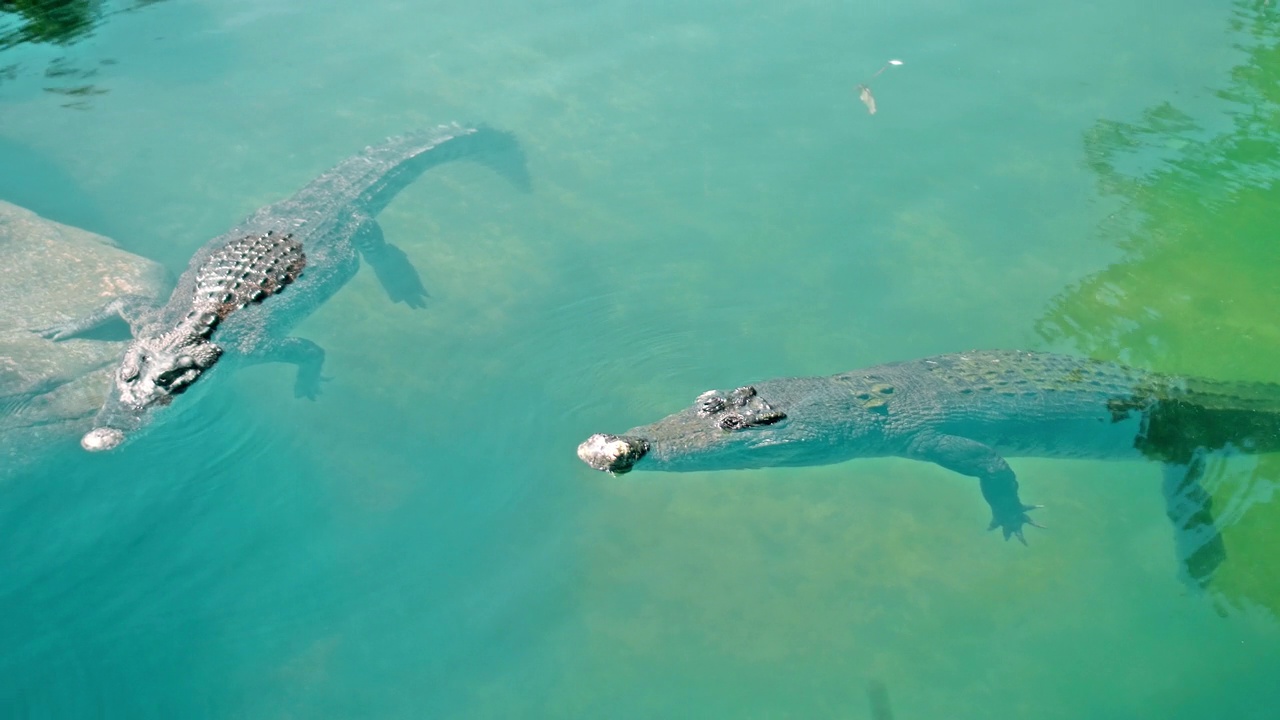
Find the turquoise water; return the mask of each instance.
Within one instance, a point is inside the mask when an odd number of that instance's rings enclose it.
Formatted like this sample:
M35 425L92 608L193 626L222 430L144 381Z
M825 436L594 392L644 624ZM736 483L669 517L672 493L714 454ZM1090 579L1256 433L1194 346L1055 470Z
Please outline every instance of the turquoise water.
M1028 549L983 532L988 515L973 481L922 464L882 459L821 468L610 478L578 462L573 447L593 431L620 431L685 406L699 391L781 375L821 374L973 346L1073 350L1174 372L1276 381L1277 326L1280 20L1271 4L1178 0L1170 3L852 2L378 2L325 7L296 0L166 1L112 14L74 43L16 43L0 59L0 197L106 235L178 272L198 245L373 141L408 129L454 120L485 122L521 138L534 184L526 195L477 164L434 168L381 214L383 230L418 266L432 299L424 311L390 304L367 269L296 331L326 347L328 383L315 403L292 398L292 369L266 365L223 376L133 444L100 457L69 448L0 486L0 699L4 717L147 718L869 717L867 683L883 682L897 718L1274 718L1278 703L1280 514L1267 493L1280 468L1273 458L1221 460L1211 468L1216 496L1237 506L1224 533L1231 557L1210 597L1179 584L1155 465L1018 459L1024 498L1047 505ZM866 82L878 104L870 116L855 87Z

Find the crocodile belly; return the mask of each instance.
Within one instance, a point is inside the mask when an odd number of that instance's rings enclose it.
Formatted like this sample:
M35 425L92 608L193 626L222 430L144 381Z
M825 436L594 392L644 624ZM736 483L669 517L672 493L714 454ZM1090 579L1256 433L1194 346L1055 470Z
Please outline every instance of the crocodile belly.
M1046 417L1032 420L1025 418L996 421L960 423L945 429L946 432L981 442L1007 457L1035 457L1091 459L1135 459L1143 456L1135 444L1142 430L1141 415L1136 413L1128 418L1113 418L1104 413L1086 417Z

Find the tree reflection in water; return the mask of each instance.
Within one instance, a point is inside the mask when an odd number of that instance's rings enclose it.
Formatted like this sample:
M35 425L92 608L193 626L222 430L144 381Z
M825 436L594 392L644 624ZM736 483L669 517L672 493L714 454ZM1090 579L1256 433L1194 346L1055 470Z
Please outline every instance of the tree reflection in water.
M1050 343L1071 345L1084 354L1168 372L1218 378L1280 382L1280 186L1280 15L1270 1L1238 3L1233 23L1245 60L1231 70L1229 87L1216 93L1217 103L1226 106L1229 129L1215 134L1205 130L1193 113L1204 110L1165 103L1147 110L1137 122L1100 121L1085 137L1086 156L1104 194L1120 199L1124 205L1102 228L1125 254L1119 262L1077 283L1052 300L1036 329ZM1211 459L1202 482L1211 493L1229 558L1214 578L1211 589L1230 606L1261 606L1280 616L1280 501L1272 497L1280 477L1280 455Z
M7 18L14 27L0 27L0 51L22 43L47 43L63 45L69 44L89 34L101 16L101 0L0 0L0 13L11 15Z
M111 16L136 10L164 0L121 0L114 2L99 0L0 0L0 61L5 52L26 44L43 44L64 47L72 45L90 36L97 27ZM48 83L43 91L70 98L62 107L85 109L90 107L87 98L106 93L105 89L85 81L98 73L98 65L114 64L114 60L106 59L88 65L73 63L64 56L49 63L43 74ZM16 79L22 67L19 62L0 63L0 82Z

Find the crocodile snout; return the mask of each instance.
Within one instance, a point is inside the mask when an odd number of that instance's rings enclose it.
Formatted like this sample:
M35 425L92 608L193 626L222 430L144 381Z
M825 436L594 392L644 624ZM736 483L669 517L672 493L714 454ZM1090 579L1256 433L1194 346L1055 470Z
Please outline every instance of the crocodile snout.
M596 433L578 446L577 455L584 462L595 469L616 474L627 473L649 450L649 443L642 438Z
M125 438L124 432L118 429L109 427L98 427L91 430L82 437L81 442L82 449L92 452L110 450L121 444Z

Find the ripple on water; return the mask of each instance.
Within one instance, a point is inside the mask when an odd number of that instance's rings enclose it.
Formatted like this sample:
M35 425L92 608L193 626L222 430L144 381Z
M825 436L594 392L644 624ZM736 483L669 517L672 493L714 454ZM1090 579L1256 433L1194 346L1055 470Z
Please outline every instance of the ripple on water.
M552 308L542 334L522 336L518 352L533 364L550 370L543 385L545 391L559 402L564 415L593 414L592 407L610 415L621 404L647 411L666 404L660 389L682 384L679 379L697 374L703 359L697 349L701 341L696 330L678 318L641 314L619 302L623 291L608 290L603 292L578 296Z
M65 674L82 662L98 681L81 687L80 700L91 703L95 689L110 692L103 676L145 636L153 641L171 634L165 629L188 613L187 626L217 613L228 564L251 557L246 548L261 546L277 526L260 518L291 499L298 483L281 470L287 463L272 456L288 452L289 433L271 430L259 399L219 378L201 392L179 398L152 426L121 448L105 453L84 453L69 436L62 452L53 453L46 462L0 486L0 524L6 528L6 542L0 545L0 564L7 569L0 581L0 603L7 611L0 619L0 635L14 641L0 668L16 687L40 685L39 668L57 667ZM142 654L130 661L138 672L148 669ZM142 677L117 678L136 685Z
M188 469L192 460L199 460L202 475L214 476L227 467L251 463L287 440L287 434L268 431L268 419L254 408L260 400L233 386L238 377L224 373L202 387L198 384L190 391L175 399L171 406L160 411L150 426L142 431L125 446L147 465L156 467L179 466Z

